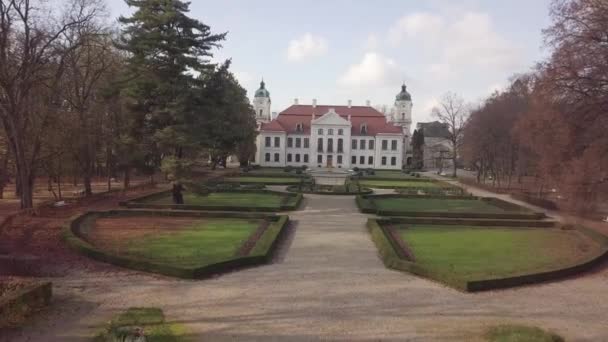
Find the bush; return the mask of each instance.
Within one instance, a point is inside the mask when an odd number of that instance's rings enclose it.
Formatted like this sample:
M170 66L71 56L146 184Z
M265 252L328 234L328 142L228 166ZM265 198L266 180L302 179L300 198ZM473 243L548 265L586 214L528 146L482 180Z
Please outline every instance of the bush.
M307 165L302 165L301 168L302 171L306 171L308 167Z
M250 166L252 170L257 170L261 168L261 166L257 164L254 164L250 165Z
M416 173L415 176L416 178L420 178L420 174L418 173Z
M359 172L360 169L358 167L354 167L353 169L354 170L352 171Z
M301 175L303 173L302 169L297 169L296 172L297 175Z
M288 172L288 173L292 171L293 170L293 166L286 166L283 170L284 172Z
M375 175L375 170L370 168L368 169L367 170L367 174L370 175Z

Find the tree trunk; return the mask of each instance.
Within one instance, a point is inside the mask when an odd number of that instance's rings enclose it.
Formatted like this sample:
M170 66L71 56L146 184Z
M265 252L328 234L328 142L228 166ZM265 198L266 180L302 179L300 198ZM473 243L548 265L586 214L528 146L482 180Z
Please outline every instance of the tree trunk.
M457 162L457 157L455 155L452 157L453 167L453 178L456 178L457 176L457 165L456 160Z
M123 191L125 191L129 188L130 184L130 169L131 168L127 167L124 172L124 176Z

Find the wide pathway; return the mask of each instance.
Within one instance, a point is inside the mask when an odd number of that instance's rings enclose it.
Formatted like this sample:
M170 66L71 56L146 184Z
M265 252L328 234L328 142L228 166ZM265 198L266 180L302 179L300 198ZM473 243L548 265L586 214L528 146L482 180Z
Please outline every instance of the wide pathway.
M307 195L304 209L290 214L293 223L287 240L275 264L245 270L202 281L185 281L113 269L103 273L95 272L78 274L56 281L56 297L53 308L41 314L21 333L9 337L12 341L79 341L90 335L94 327L121 310L133 306L157 306L163 308L169 319L183 323L194 336L193 340L220 341L308 341L330 340L353 341L478 341L487 326L504 323L518 323L536 325L557 331L571 341L608 341L608 270L604 268L584 276L563 281L515 289L472 294L466 294L414 276L386 269L379 259L365 227L367 216L359 213L352 197Z

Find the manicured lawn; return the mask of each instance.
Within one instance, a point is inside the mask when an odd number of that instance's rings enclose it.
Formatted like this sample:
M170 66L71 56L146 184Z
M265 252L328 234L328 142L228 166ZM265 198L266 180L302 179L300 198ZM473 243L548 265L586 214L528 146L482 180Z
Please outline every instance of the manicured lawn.
M301 182L301 178L297 177L251 177L243 176L241 177L232 177L223 179L225 182L246 183L262 183L270 185L275 184L297 184Z
M550 270L566 267L593 256L598 251L599 245L575 231L571 231L547 228L514 228L504 227L488 228L457 226L411 225L405 229L399 227L399 234L414 254L415 262L431 273L441 278L464 280L476 280L497 278Z
M278 208L281 204L282 196L278 194L268 193L242 192L217 192L215 193L211 193L205 196L192 193L184 193L184 204L191 205L233 207L261 207ZM159 199L155 199L144 202L151 204L173 204L172 198L170 194Z
M405 197L403 198L374 198L373 200L378 209L387 211L422 212L446 212L467 213L471 212L478 213L505 213L506 211L486 201L476 199L420 198Z
M407 187L416 188L438 188L439 186L437 183L428 181L400 180L382 180L366 179L362 179L360 182L362 186L369 187L392 187L397 188L401 187L403 188Z
M517 325L501 325L490 329L486 336L488 342L563 342L564 340L561 336L548 332L536 327L523 326Z
M130 308L112 320L104 330L94 338L94 341L103 342L107 341L122 340L123 335L135 328L142 328L147 342L175 342L186 341L184 327L179 324L166 322L162 310L155 308Z
M231 219L225 219L207 218L185 227L164 232L157 231L149 234L125 241L121 249L123 254L138 258L142 258L153 262L183 267L196 267L229 259L234 256L237 251L261 223L261 220Z
M404 179L416 179L425 178L423 177L415 177L411 175L403 173L404 172L393 170L376 170L374 175L365 175L364 178L370 178L368 179L379 178Z

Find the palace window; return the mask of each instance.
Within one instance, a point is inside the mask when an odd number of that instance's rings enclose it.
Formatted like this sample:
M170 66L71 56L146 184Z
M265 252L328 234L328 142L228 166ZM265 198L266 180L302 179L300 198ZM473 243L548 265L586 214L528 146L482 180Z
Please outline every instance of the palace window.
M318 142L317 146L318 152L323 152L323 138L318 138Z
M394 166L396 165L396 157L391 157L391 165Z
M343 139L338 139L338 143L337 150L338 153L343 153Z
M374 140L369 140L369 145L368 143L369 150L373 150L374 148Z
M295 146L296 148L300 148L301 146L301 138L296 138L295 141Z
M343 159L342 156L343 155L338 155L337 158L337 162L338 164L342 164Z
M329 138L327 144L327 152L333 152L333 139L331 138Z
M381 160L381 164L384 165L386 165L387 161L387 159L384 155Z
M271 137L265 137L265 147L271 147Z
M360 140L359 145L360 145L360 149L363 150L367 149L366 148L366 140Z
M304 138L304 148L309 148L309 138Z
M328 135L333 135L333 129L328 129Z
M351 159L351 164L355 165L357 160L357 157L356 156L352 156Z
M293 146L293 138L289 137L287 140L287 146L288 148L292 148Z
M271 157L270 153L266 153L265 156L265 160L266 162L270 162L271 158Z
M362 135L366 135L368 131L368 128L366 123L362 123L360 128L360 132Z
M359 160L359 164L362 165L366 164L365 163L365 156L360 156Z
M304 131L304 127L303 123L299 123L297 124L296 125L296 132L302 132Z
M391 150L395 151L396 149L397 151L397 146L398 142L397 140L392 140L391 143Z
M292 162L292 154L287 154L287 162Z
M352 146L351 148L355 150L357 149L357 140L353 139L352 142Z
M318 155L317 160L317 161L320 165L321 163L322 165L323 157L322 155Z
M373 156L369 156L368 159L368 163L369 165L373 165Z
M309 158L308 154L304 154L304 163L308 163L309 162Z
M274 140L274 147L278 147L276 148L280 147L280 137L275 137Z
M279 162L280 161L280 157L279 153L275 153L274 156L274 160L275 162Z
M318 135L323 135L323 129L319 128L321 129L318 129Z
M343 129L338 129L338 135L343 135Z
M386 140L382 140L382 150L387 150L388 148L388 141Z
M295 160L298 164L301 160L300 154L296 154L295 156Z

